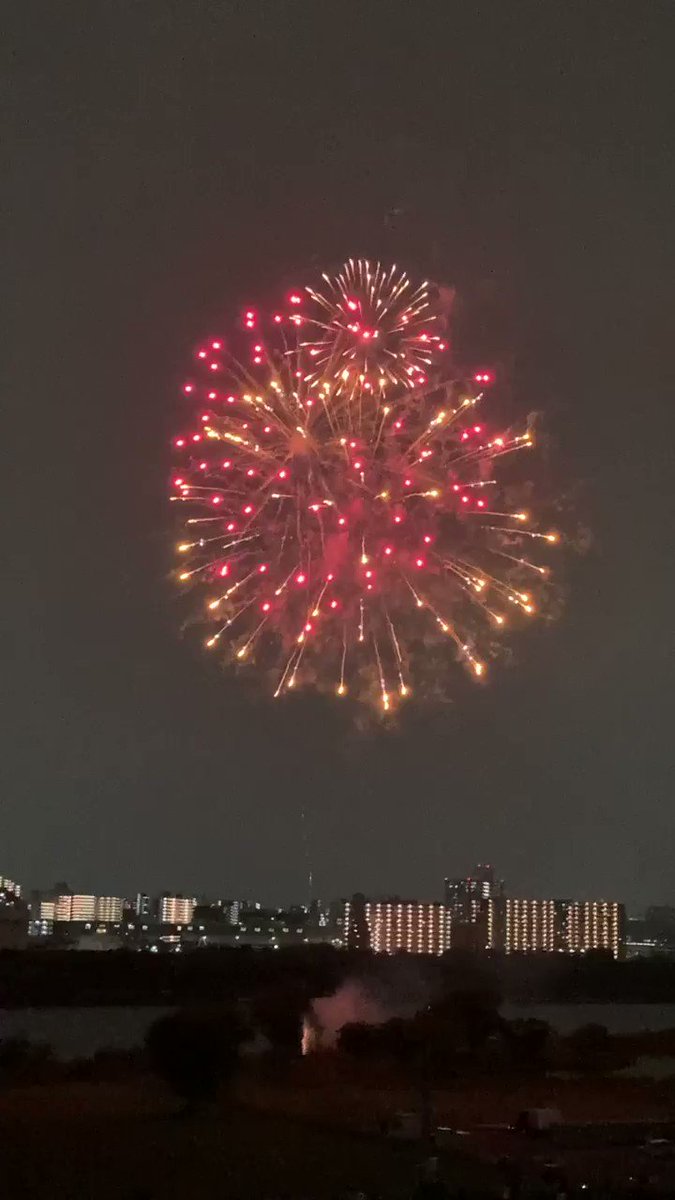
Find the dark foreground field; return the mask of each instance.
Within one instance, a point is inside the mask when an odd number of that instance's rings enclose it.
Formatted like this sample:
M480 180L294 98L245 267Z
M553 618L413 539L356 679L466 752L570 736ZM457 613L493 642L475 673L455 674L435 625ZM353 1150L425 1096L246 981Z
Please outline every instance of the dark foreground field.
M59 1082L10 1087L0 1097L0 1197L25 1200L206 1200L344 1200L360 1191L383 1200L403 1200L413 1193L425 1151L418 1145L388 1141L377 1132L378 1114L415 1103L410 1093L323 1083L300 1064L299 1076L281 1086L263 1086L260 1081L241 1079L234 1095L192 1116L181 1116L160 1085L144 1074L118 1082ZM675 1195L675 1162L649 1159L642 1148L650 1134L673 1138L672 1116L649 1090L633 1086L613 1089L600 1081L586 1090L588 1126L569 1125L550 1137L534 1141L476 1121L493 1119L530 1097L516 1087L509 1092L484 1084L479 1097L466 1082L451 1093L435 1093L439 1121L463 1114L470 1133L448 1139L440 1153L445 1182L468 1195L501 1195L504 1181L496 1163L505 1157L521 1163L525 1178L537 1183L547 1160L559 1162L573 1184L609 1185L611 1194L624 1194L631 1177L650 1176L656 1195ZM561 1102L568 1118L580 1118L582 1091L547 1090L545 1100Z
M126 1084L63 1084L53 1087L35 1086L6 1092L0 1100L0 1196L18 1200L35 1197L45 1200L196 1200L257 1200L338 1198L357 1190L394 1199L411 1195L420 1151L344 1132L327 1131L285 1116L262 1113L224 1103L211 1112L188 1118L176 1117L171 1105L149 1081ZM449 1170L457 1183L465 1181L466 1167Z
M360 1191L383 1200L402 1200L413 1194L424 1152L420 1146L389 1141L378 1133L378 1114L413 1105L414 1097L403 1091L346 1086L335 1079L323 1082L302 1064L296 1077L279 1086L263 1086L260 1081L241 1079L232 1096L194 1115L182 1116L158 1083L144 1074L118 1082L59 1082L10 1087L0 1096L0 1198L11 1200L174 1200L344 1200ZM465 1082L454 1091L434 1094L441 1123L463 1114L467 1133L444 1139L440 1154L445 1182L468 1195L503 1195L504 1178L495 1165L506 1157L521 1164L523 1176L533 1186L541 1181L544 1164L557 1161L573 1185L604 1186L603 1194L625 1195L631 1179L650 1178L650 1194L675 1196L675 1156L648 1155L644 1147L650 1136L666 1137L674 1148L672 1107L637 1085L612 1088L606 1081L573 1090L548 1087L545 1100L559 1103L571 1124L541 1140L525 1138L479 1121L500 1116L528 1098L525 1088L491 1088L484 1083L479 1095Z

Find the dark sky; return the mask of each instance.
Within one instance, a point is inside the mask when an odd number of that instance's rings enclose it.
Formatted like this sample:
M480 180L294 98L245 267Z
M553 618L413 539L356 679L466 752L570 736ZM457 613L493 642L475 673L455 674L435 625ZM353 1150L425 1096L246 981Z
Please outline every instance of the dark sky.
M461 873L478 858L494 860L515 894L612 896L636 905L675 900L673 818L673 313L675 172L672 87L675 17L672 4L451 3L151 0L16 0L5 8L7 147L2 285L8 314L3 389L3 648L6 694L0 788L0 870L33 886L64 878L81 890L188 889L282 901L305 894L301 809L319 893L325 897L362 889L433 897L446 873ZM222 315L352 253L393 255L411 270L458 284L471 347L510 357L526 408L545 407L557 471L579 484L575 504L595 535L588 555L568 558L569 603L563 620L518 641L516 667L494 672L489 688L457 687L457 703L436 714L416 714L394 734L356 737L332 704L308 696L283 706L254 701L176 630L166 485L177 382L193 342ZM390 210L403 209L395 230L384 228Z

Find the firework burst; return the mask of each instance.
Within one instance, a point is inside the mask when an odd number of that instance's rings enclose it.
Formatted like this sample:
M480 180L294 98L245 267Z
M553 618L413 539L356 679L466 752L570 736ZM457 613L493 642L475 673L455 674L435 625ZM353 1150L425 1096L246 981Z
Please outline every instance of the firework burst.
M427 283L415 286L399 268L352 259L333 277L323 276L323 286L294 291L278 311L264 318L253 308L246 309L234 338L212 337L197 348L194 371L182 388L194 411L174 443L179 464L172 481L171 498L182 514L177 581L197 598L195 617L206 627L205 645L236 662L250 662L270 680L274 696L303 685L377 702L386 713L418 687L447 678L447 650L480 680L499 635L514 618L532 617L545 590L549 566L530 557L530 547L550 548L559 538L514 501L519 482L509 464L532 449L532 431L491 431L477 413L493 376L483 368L466 377L451 367L447 337L437 297Z

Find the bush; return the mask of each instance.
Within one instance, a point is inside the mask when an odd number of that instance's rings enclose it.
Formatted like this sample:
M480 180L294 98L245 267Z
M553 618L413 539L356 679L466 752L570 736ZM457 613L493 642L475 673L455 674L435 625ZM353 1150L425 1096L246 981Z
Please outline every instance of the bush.
M149 1028L145 1041L146 1050L151 1068L189 1106L214 1100L223 1085L230 1081L236 1069L240 1045L245 1035L239 1019L232 1012L199 1013L185 1010L161 1017Z

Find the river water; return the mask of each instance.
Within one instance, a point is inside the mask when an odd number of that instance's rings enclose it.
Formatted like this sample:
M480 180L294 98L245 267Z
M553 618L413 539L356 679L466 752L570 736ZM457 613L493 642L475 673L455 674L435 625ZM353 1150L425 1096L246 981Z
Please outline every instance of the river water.
M101 1049L130 1049L141 1045L148 1027L158 1017L170 1010L165 1007L101 1007L75 1008L29 1008L0 1011L0 1039L19 1037L35 1042L47 1042L59 1058L89 1057ZM561 1033L567 1033L590 1022L604 1024L611 1033L626 1033L675 1028L675 1004L505 1004L501 1010L504 1017L510 1020L530 1017L544 1020Z
M531 1017L546 1021L557 1031L564 1035L584 1025L594 1023L605 1025L611 1034L624 1034L675 1028L675 1004L647 1003L643 1004L615 1003L598 1003L535 1004L504 1004L500 1012L506 1020Z

